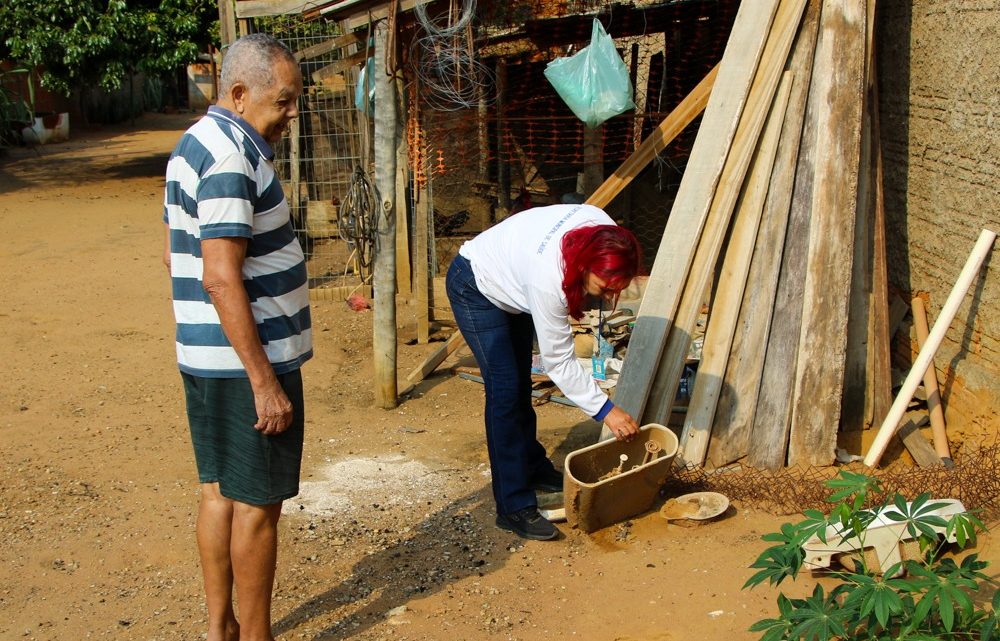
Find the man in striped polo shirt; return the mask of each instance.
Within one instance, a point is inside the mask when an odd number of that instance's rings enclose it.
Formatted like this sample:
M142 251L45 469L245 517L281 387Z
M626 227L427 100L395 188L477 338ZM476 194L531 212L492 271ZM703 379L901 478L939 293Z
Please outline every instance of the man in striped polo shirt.
M256 33L230 45L222 65L219 102L182 136L167 166L165 197L166 246L164 260L170 270L176 324L176 352L185 390L188 418L201 488L197 532L208 610L208 641L272 641L270 610L277 551L277 528L282 501L297 494L303 441L303 398L300 366L312 356L307 277L303 253L291 225L288 205L272 165L272 144L280 140L290 120L295 117L303 80L291 51L271 37ZM234 613L233 588L239 601L239 621Z

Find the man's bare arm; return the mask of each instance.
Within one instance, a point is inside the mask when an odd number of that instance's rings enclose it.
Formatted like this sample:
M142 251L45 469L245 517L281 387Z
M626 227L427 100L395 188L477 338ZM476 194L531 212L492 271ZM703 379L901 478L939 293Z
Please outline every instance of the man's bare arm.
M210 296L219 316L223 331L239 357L247 373L255 398L258 420L254 427L266 434L276 434L286 430L291 423L293 408L277 379L261 343L242 277L242 267L245 257L247 240L243 238L202 239L201 245L204 269L203 276L203 287Z

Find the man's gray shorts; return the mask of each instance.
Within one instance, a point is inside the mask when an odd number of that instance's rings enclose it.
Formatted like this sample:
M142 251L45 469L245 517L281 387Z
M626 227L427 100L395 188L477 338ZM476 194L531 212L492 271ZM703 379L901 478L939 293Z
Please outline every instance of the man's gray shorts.
M271 505L297 495L303 445L304 422L302 380L300 370L277 376L279 382L293 405L294 414L291 426L280 434L269 436L262 434L252 426L258 421L251 386L247 378L205 378L183 373L188 418L200 483L218 483L221 494L230 499L254 505Z

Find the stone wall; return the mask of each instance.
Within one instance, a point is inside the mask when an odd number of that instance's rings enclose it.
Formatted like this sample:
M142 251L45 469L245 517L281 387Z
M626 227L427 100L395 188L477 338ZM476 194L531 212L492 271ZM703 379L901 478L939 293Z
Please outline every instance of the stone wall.
M880 92L890 290L908 300L917 294L925 298L932 326L983 227L1000 233L1000 64L1000 4L992 0L887 0L878 2L877 49ZM963 303L935 359L952 441L995 437L1000 429L1000 242ZM908 323L898 332L894 364L907 372L917 346Z

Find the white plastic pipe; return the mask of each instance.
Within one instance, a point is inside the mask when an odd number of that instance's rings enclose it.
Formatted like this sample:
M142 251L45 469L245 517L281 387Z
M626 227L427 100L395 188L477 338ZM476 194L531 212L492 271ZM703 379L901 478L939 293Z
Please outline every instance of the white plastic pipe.
M983 229L980 236L930 332L926 342L919 352L908 375L864 459L864 464L869 467L877 466L891 438L895 434L903 415L953 320L967 292L989 253L996 238L996 233L989 230Z

